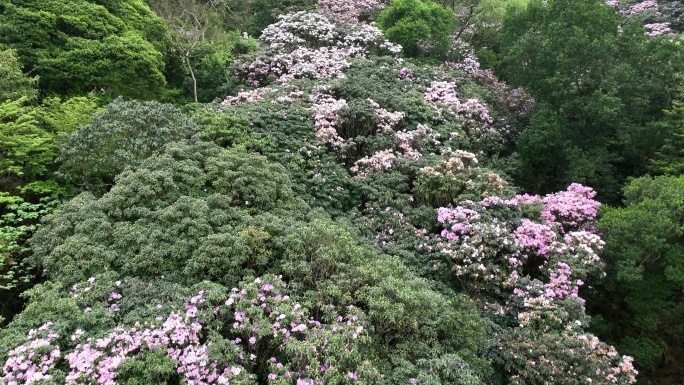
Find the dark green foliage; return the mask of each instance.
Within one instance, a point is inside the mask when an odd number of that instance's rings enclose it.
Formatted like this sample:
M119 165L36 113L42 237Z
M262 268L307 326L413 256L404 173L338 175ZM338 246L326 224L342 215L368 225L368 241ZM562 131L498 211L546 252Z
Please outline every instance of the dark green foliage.
M257 274L270 264L269 229L281 222L275 216L280 210L290 210L286 218L294 219L300 203L294 198L287 178L281 166L267 163L265 158L240 151L228 151L209 143L181 143L167 145L164 151L141 162L137 168L129 168L117 177L117 184L99 200L87 192L64 205L60 213L49 218L33 239L34 256L44 266L46 274L56 280L69 282L85 279L99 272L113 269L122 274L151 278L160 275L174 276L177 282L196 282L202 279L213 279L230 284L237 283L242 276Z
M604 255L610 269L604 284L598 289L604 294L594 299L594 310L603 316L606 337L615 342L628 354L634 355L637 364L651 374L664 357L681 355L680 342L684 337L683 308L684 278L684 243L681 238L684 233L684 176L673 177L644 177L632 180L624 189L624 208L607 208L599 224L606 242Z
M310 10L314 8L316 4L316 0L254 0L252 11L252 16L250 25L248 25L247 30L249 34L258 37L265 27L278 21L278 16L283 14L305 10Z
M39 76L41 90L50 93L56 92L61 94L80 93L102 88L111 94L147 98L157 95L165 81L162 74L163 66L161 51L166 44L164 23L155 17L142 0L110 1L97 1L81 0L68 2L52 0L35 2L21 0L4 5L0 19L0 41L16 49L26 69Z
M456 25L456 19L453 12L432 1L423 2L419 0L394 0L391 5L378 15L377 24L391 41L402 45L403 51L407 56L414 57L429 56L427 57L442 58L445 54L449 47L449 37Z
M646 37L641 27L635 24L620 25L619 17L614 10L598 1L580 0L554 0L545 5L539 1L532 1L526 9L514 12L506 18L499 40L502 57L500 70L512 84L525 86L539 103L541 116L518 145L521 156L521 183L536 192L547 192L572 182L580 182L596 187L603 199L616 196L620 185L627 176L643 173L648 160L663 137L643 127L659 116L659 111L668 105L670 96L678 86L675 74L683 68L682 46L662 38ZM547 165L538 169L543 160L536 155L548 150ZM534 181L530 178L533 174L542 179ZM553 139L555 143L546 143L544 138Z
M684 104L680 101L676 101L671 109L665 111L665 118L655 126L651 127L651 130L657 130L664 131L666 138L662 146L659 150L651 166L656 173L661 174L676 176L684 174Z
M67 181L82 189L100 192L107 189L113 181L114 177L127 166L135 166L148 156L159 151L167 143L189 137L198 129L194 122L178 109L170 105L151 101L149 102L125 101L120 98L106 106L104 112L96 114L90 124L79 127L67 137L65 142L62 146L60 160L61 164L60 171Z

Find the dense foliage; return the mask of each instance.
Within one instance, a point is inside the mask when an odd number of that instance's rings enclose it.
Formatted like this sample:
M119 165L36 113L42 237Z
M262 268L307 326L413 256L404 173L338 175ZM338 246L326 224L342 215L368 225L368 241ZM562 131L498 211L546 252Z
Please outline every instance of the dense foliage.
M40 77L41 89L45 92L54 92L62 94L79 94L95 89L102 89L115 95L125 95L130 97L149 98L156 96L164 84L162 50L166 43L164 23L151 12L142 0L110 1L95 1L82 0L65 2L57 0L39 1L26 0L3 3L0 15L0 41L16 49L25 67Z
M0 384L464 384L607 384L665 383L681 377L684 284L681 76L683 60L676 3L582 0L506 1L254 0L81 0L73 2L21 1L0 4L0 240Z

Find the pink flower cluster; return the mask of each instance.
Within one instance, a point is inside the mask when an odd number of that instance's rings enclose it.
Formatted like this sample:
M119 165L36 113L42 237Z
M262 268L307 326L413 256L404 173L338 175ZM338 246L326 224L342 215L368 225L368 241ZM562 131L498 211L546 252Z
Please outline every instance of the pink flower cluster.
M28 334L27 342L9 351L8 358L3 367L4 376L0 378L0 382L10 385L16 385L23 384L30 385L53 379L51 375L47 373L55 368L55 361L61 357L60 346L52 346L52 341L60 336L49 330L53 323L47 322L36 330L34 329L30 330Z
M650 37L662 35L669 34L673 32L671 28L671 23L667 22L661 23L653 23L644 25L645 29L647 30L645 34Z
M424 99L429 102L435 103L452 104L460 103L457 94L456 88L456 84L452 82L434 81L436 82L432 82L430 86L424 95Z
M347 107L347 102L343 99L337 99L329 93L331 88L324 86L317 86L310 98L312 105L309 110L312 114L314 118L315 135L321 141L329 144L335 148L339 148L344 144L344 140L338 134L336 129L342 123L342 119L340 115L340 111Z
M640 3L635 4L628 8L621 10L620 13L624 15L636 15L646 11L653 10L657 10L658 6L657 2L652 0L647 0Z
M385 109L380 107L380 105L371 99L367 99L368 103L370 104L374 111L377 120L377 124L380 133L392 131L395 126L402 121L405 116L405 112L391 112Z
M557 242L557 235L550 227L544 224L536 223L528 219L523 219L521 225L514 230L513 235L515 243L518 248L518 254L526 258L529 256L535 255L548 260L552 253L557 252L558 247ZM522 265L521 261L518 265Z
M541 214L543 219L549 224L558 226L561 232L565 233L574 229L579 230L592 230L594 221L601 203L593 199L597 193L592 188L581 185L582 184L573 183L564 191L548 195L541 199L543 206Z
M234 288L224 304L206 305L203 290L186 302L184 314L173 312L167 317L157 317L157 322L138 324L131 328L118 327L102 338L85 338L83 330L77 330L70 338L78 344L64 357L70 370L66 377L66 384L95 383L109 385L115 385L121 364L151 350L165 352L174 363L184 382L191 385L226 384L257 378L248 370L258 361L269 362L272 370L269 379L283 378L317 384L338 373L354 373L357 380L362 382L368 380L366 374L374 371L361 369L372 365L359 354L361 345L369 342L364 312L352 306L348 307L346 316L337 315L329 311L332 322L325 324L312 318L307 318L307 311L282 292L286 286L279 277L268 276L264 278L258 278L241 289ZM8 361L3 365L4 381L8 384L31 384L51 379L57 360L61 358L60 348L50 343L60 336L50 331L51 322L36 330L30 330L26 343L10 351ZM212 322L212 318L221 317L220 323L233 324L228 336L238 361L220 362L210 356L212 342L202 334L203 327L200 321ZM273 357L263 357L274 352L283 358L282 362ZM118 297L118 292L109 297Z

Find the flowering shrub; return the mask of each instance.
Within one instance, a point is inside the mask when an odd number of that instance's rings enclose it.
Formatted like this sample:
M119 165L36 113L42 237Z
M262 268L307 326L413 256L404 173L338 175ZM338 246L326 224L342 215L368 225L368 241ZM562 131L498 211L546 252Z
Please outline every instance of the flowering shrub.
M65 379L67 385L95 381L102 384L115 384L121 368L127 360L144 359L146 352L156 351L167 355L175 372L189 384L209 384L252 383L262 374L271 384L332 382L337 383L375 383L381 377L369 360L363 357L361 346L370 342L363 311L350 306L346 315L338 315L328 309L325 324L308 316L308 311L288 296L284 282L276 276L264 276L233 290L221 304L214 296L208 301L203 290L186 302L184 312L174 311L166 317L157 317L156 321L137 324L131 328L119 326L101 338L86 337L87 333L80 329L76 330L67 341L71 351L62 357L59 346L52 344L59 335L50 331L51 322L29 332L26 343L10 351L8 361L3 365L4 379L9 382L34 383L51 379L58 360L63 359L70 370ZM223 334L219 337L205 328L218 322L224 323ZM224 345L227 351L219 355L213 344Z
M37 329L31 329L28 334L27 338L27 342L9 351L8 358L2 368L4 375L1 379L8 384L24 384L31 385L45 381L52 380L53 376L48 373L55 368L55 362L61 358L60 346L51 344L59 335L49 330L53 323L47 322Z
M302 48L316 49L325 46L331 46L338 38L338 33L334 24L329 19L322 15L315 13L302 11L298 12L279 16L279 21L266 27L259 39L265 44L268 49L275 51L291 51Z
M479 200L491 195L503 195L512 194L511 188L507 182L502 179L500 175L488 169L479 167L478 160L475 154L461 150L447 151L440 157L440 162L433 166L422 167L419 171L415 189L418 200L432 207L438 207L456 203L463 200Z
M584 312L584 300L579 297L579 288L587 278L601 272L602 263L597 253L604 245L598 236L585 230L592 229L599 203L593 200L594 190L574 183L567 191L540 197L522 195L507 200L492 195L478 203L471 201L460 201L456 207L442 207L437 210L437 221L444 227L440 234L427 243L448 260L455 278L460 284L489 294L490 298L504 298L499 304L489 302L486 307L491 308L495 317L512 317L516 325L500 334L495 358L505 366L513 383L543 383L551 378L558 382L572 383L574 377L581 376L581 381L630 384L635 382L636 371L631 364L631 357L618 358L616 351L584 331L588 318ZM521 217L527 206L542 204L538 219ZM466 174L467 168L462 159L455 159L456 170ZM517 218L499 215L507 211L517 213Z

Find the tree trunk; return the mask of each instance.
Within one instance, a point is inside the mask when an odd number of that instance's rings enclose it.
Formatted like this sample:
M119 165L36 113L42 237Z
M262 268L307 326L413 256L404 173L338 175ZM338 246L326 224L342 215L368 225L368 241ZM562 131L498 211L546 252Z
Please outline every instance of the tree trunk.
M193 88L194 102L196 103L198 102L197 89L197 81L192 68L190 60L189 53L186 53L185 58L186 64L187 66L193 81Z

